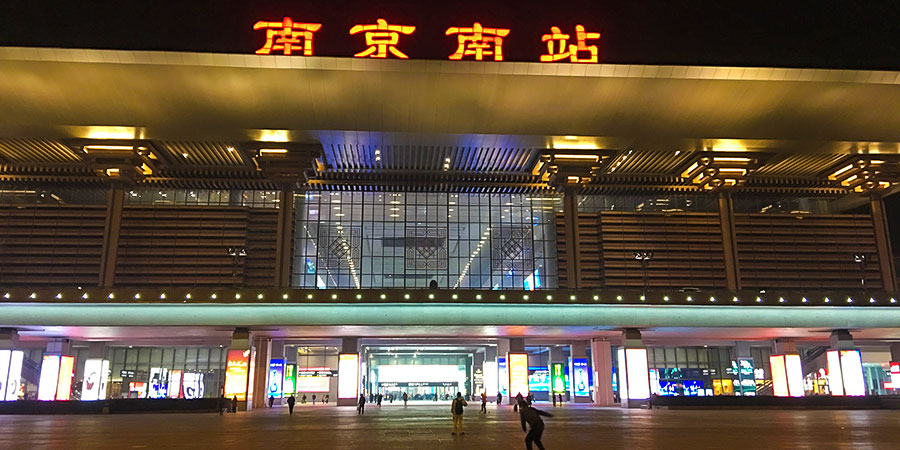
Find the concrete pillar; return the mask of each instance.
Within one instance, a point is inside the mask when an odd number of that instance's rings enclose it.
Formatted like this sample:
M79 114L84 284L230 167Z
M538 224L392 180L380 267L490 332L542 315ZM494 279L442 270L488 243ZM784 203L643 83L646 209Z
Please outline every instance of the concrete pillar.
M871 196L871 213L873 221L873 227L880 275L882 282L883 289L890 293L896 292L897 286L897 282L890 240L890 233L887 220L883 198L880 194Z
M798 354L796 342L790 339L775 339L773 342L773 354Z
M525 352L525 347L524 338L511 338L507 341L509 342L509 346L508 353L518 353Z
M57 339L52 339L48 341L46 346L45 353L50 354L54 354L71 355L71 340L62 338Z
M294 213L293 192L291 189L283 189L280 193L276 242L275 275L275 285L279 287L289 287L291 284L291 267L293 236Z
M724 255L724 264L726 279L726 287L730 290L737 290L741 288L737 248L734 223L733 204L730 194L725 192L719 194L718 201L718 206Z
M600 406L614 406L614 394L612 384L612 349L610 341L599 339L593 339L590 343L594 390L594 404Z
M359 337L342 337L341 353L350 353L359 355ZM338 395L337 406L353 406L357 404L357 398L351 398L341 399ZM357 388L361 392L363 391L359 387L361 373L358 372L356 383L357 383ZM341 374L339 371L338 376L338 383L340 383L339 379L343 376L349 376L346 374Z
M94 341L96 342L88 342L88 353L87 358L98 359L106 359L106 342L98 341L100 342Z
M253 336L253 346L251 354L250 380L247 380L251 390L248 393L249 409L256 408L265 408L268 398L267 379L269 363L271 358L270 347L270 339L265 336Z
M124 206L124 191L120 188L114 188L109 191L107 205L107 209L104 230L104 239L102 248L99 283L100 287L112 287L114 283L117 261L121 224Z
M892 343L890 346L891 357L891 361L895 362L900 361L900 343ZM894 389L900 389L899 385L898 387Z
M853 338L851 334L848 330L833 330L830 336L830 341L831 349L838 350L848 350L855 349Z
M564 236L566 248L566 274L567 284L566 288L571 289L581 288L580 247L579 238L578 204L577 195L574 187L567 186L564 191L563 211L564 217Z
M16 328L0 328L0 349L14 349L18 346L19 337Z

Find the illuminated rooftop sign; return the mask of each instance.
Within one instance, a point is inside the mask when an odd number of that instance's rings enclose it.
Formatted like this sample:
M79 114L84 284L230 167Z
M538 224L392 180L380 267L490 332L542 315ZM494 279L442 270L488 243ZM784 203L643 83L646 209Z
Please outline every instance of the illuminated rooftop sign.
M281 22L259 20L253 25L253 30L265 30L265 42L255 53L262 55L275 54L313 56L313 34L321 28L323 24L296 22L291 17L284 17ZM458 48L448 56L449 61L462 59L503 61L503 40L512 33L509 28L486 27L477 21L470 26L452 26L446 29L444 35L456 37ZM550 26L550 33L542 35L541 41L547 45L547 53L539 56L539 62L599 63L599 48L595 45L588 45L588 41L594 41L600 39L601 33L586 31L584 25L575 25L574 39L556 26ZM400 48L401 35L410 36L418 28L413 25L402 25L390 24L386 19L378 18L375 24L356 24L349 29L349 35L362 34L366 47L353 55L358 58L410 58Z

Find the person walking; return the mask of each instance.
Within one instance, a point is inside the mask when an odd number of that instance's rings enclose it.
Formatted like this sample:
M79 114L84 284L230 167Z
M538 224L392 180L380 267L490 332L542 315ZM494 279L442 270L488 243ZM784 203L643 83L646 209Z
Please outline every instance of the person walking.
M514 412L519 410L518 409L520 405L520 404L524 403L524 398L521 393L522 392L517 393L517 394L515 398L514 408Z
M453 428L452 435L462 435L466 433L463 430L463 419L464 407L468 405L461 393L458 392L456 397L451 404L451 409Z
M405 391L402 396L402 401L403 399L404 406L407 406L408 399L408 395Z
M539 450L545 450L541 440L544 429L544 423L540 416L552 417L552 414L539 410L529 405L524 401L519 404L519 409L521 424L523 431L527 433L525 438L526 450L533 450L532 443L536 444ZM526 429L526 422L530 426L530 430Z
M480 412L482 413L486 413L486 409L487 397L486 392L483 391L481 394L481 408Z
M383 394L378 394L376 399L377 401L377 406L380 408L382 406Z
M238 402L237 397L238 396L234 395L232 401L231 407L232 409L231 413L236 413L237 411Z
M498 408L502 403L502 399L503 399L502 393L500 393L498 392L496 400Z
M312 405L316 405L315 404L317 398L316 394L313 394L311 398L312 400Z
M270 395L269 399L268 400L268 407L271 408L273 407L274 403L274 396Z
M364 414L365 405L366 401L366 398L364 394L360 394L357 407L357 414L360 415Z
M323 400L325 404L328 404L329 402L330 396L329 394L325 394Z
M556 394L551 394L553 406L556 407L557 405L557 398Z
M296 400L293 394L291 394L287 401L288 406L289 410L289 415L291 415L292 416Z

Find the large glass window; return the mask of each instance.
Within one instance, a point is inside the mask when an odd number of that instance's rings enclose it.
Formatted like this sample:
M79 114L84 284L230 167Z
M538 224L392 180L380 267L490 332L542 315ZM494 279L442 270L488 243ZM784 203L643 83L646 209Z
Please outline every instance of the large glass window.
M556 222L555 210L559 205L559 198L522 194L407 193L389 192L324 192L295 194L296 214L293 280L295 286L309 288L427 288L433 281L441 289L540 289L557 287Z
M278 191L270 190L208 189L136 189L126 192L125 202L130 204L153 205L241 206L264 208L277 208L280 201Z
M617 195L583 195L578 197L578 208L580 212L618 211L641 212L714 212L718 210L716 196L703 194L698 195L688 194L649 194Z

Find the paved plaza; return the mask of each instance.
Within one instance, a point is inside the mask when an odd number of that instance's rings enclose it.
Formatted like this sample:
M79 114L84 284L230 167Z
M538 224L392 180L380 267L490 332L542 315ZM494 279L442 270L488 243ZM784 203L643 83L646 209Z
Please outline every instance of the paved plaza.
M478 414L478 406L466 408L465 421L466 436L452 436L448 404L404 406L368 407L365 416L357 416L353 408L299 406L291 418L284 407L220 416L216 414L146 414L95 416L0 416L0 449L134 449L138 448L193 449L209 448L222 449L408 449L427 450L450 449L478 449L501 450L525 448L517 414L509 407L490 407L488 414ZM548 450L649 449L897 449L900 429L900 411L778 411L740 410L700 411L604 409L569 406L561 408L538 406L554 414L547 422L544 443Z

